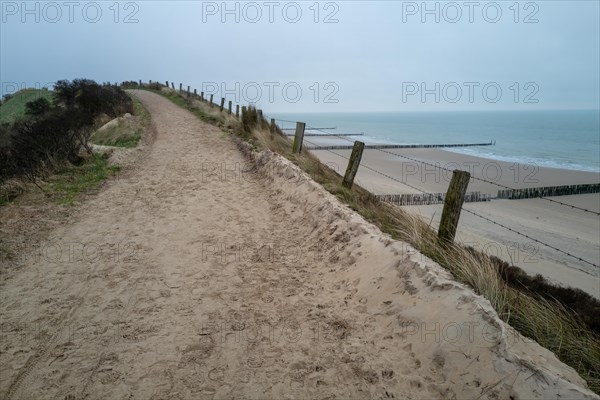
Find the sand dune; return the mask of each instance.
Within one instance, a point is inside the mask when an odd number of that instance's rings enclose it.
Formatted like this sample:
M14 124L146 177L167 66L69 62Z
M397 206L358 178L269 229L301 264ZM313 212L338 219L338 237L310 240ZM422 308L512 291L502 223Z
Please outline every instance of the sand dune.
M288 161L267 151L253 156L259 172L243 174L250 162L223 133L154 93L135 92L152 114L158 135L133 171L110 183L97 197L85 204L72 224L57 227L49 240L58 247L79 242L103 251L69 254L67 259L19 257L26 262L2 280L2 324L0 397L11 399L115 398L160 399L237 398L391 398L424 399L463 398L496 399L597 398L574 371L557 360L550 352L527 340L501 322L487 301L451 279L446 271L405 244L390 239L338 201Z

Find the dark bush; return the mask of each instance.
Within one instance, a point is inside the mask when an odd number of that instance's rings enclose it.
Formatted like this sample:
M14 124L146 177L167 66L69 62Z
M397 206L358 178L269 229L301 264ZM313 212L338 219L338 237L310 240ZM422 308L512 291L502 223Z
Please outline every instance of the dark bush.
M26 111L26 115L32 116L34 117L39 116L49 111L51 107L50 101L43 97L38 98L38 99L30 101L25 104Z
M109 85L99 85L93 81L85 79L78 79L71 82L64 80L56 83L54 89L54 106L42 98L26 103L28 118L17 121L10 126L3 126L0 133L0 184L10 178L20 178L35 182L38 177L44 175L48 166L66 161L76 164L80 161L79 153L82 147L89 151L87 142L93 130L94 122L100 114L105 114L113 118L128 112L133 112L133 102L120 87Z
M91 80L83 79L76 79L71 82L67 80L61 80L55 83L54 87L54 91L55 103L64 105L68 107L75 105L76 98L80 89L85 87L90 88L94 86L98 86L98 84Z
M135 81L124 81L121 83L121 87L126 88L135 88L139 87L139 83Z
M106 114L114 118L126 112L133 112L133 104L131 100L127 95L120 87L110 86L106 85L102 86L93 81L85 79L76 79L71 82L62 80L56 83L54 88L56 103L70 108L77 109L79 113L79 118L87 119L90 124L94 117L102 113Z

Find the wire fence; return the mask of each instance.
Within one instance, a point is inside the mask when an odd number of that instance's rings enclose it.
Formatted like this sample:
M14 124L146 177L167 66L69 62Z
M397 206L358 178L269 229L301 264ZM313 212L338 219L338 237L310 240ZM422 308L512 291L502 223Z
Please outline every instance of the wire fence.
M493 220L463 206L462 208L465 212L530 240L579 261L590 265L596 268L600 268L598 264L582 258L517 230L499 222ZM430 198L436 195L435 193L429 193L418 187L372 167L361 163L359 167L362 167L379 175L417 191L423 194L423 198ZM434 164L407 156L395 153L384 148L380 148L374 147L375 150L435 168L444 171L453 173L453 171L440 165ZM541 195L536 197L565 207L600 216L600 212L595 211L556 200ZM327 132L323 129L306 125L306 128L313 131L321 132L318 136L334 137L354 144L352 140L345 137ZM488 179L471 176L472 179L496 186L504 190L517 192L523 189L517 189L488 180ZM351 159L326 146L322 150L327 151L337 156L349 161ZM272 118L273 120L281 122L296 124L297 121L282 119ZM306 139L302 140L316 147L320 147ZM224 107L225 98L221 98L221 107ZM182 84L180 83L178 91L183 92ZM205 100L213 104L213 96L211 95L210 100ZM262 111L259 110L259 117L263 117ZM191 94L189 86L186 93ZM203 99L203 91L200 95L200 99ZM175 89L174 83L171 83L172 88ZM196 89L193 96L197 96ZM488 144L495 144L495 141ZM232 112L231 107L228 112ZM166 85L168 88L168 81Z
M388 150L378 148L377 150L397 157L402 158L448 172L454 172L447 168L408 156L398 154ZM598 212L566 203L543 196L538 196L537 198L575 209L600 216L600 212ZM471 176L472 179L496 186L505 190L509 190L515 192L523 191L525 189L520 189L514 188L491 181L487 179ZM345 141L352 142L352 140L333 134L328 134L328 136L334 136ZM314 128L307 126L307 128L314 130L318 130L318 128Z
M493 220L463 206L462 210L469 214L507 230L517 235L525 238L567 256L596 268L600 268L599 264L582 258L576 255L545 242L504 224ZM401 180L387 173L380 171L361 162L359 168L364 168L393 181L399 183L419 192L426 196L434 196L435 194L426 192L425 190ZM374 149L382 152L439 169L449 172L454 172L451 170L441 166L407 156L402 155L383 149ZM540 196L539 198L563 206L569 207L573 209L600 216L598 212ZM497 186L507 190L519 190L482 178L471 176L471 178L488 184ZM323 148L323 150L349 161L349 158L329 148ZM320 136L335 137L353 143L353 141L345 137L321 131L325 134ZM276 121L296 123L296 121L283 120L275 119ZM321 130L307 125L306 128L312 130L320 131ZM314 143L304 138L305 142L317 147Z

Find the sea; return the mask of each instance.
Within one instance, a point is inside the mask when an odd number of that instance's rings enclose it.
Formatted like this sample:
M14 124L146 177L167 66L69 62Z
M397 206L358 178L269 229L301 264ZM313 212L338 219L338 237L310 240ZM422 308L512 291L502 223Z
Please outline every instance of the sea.
M502 161L525 163L557 168L596 172L600 173L600 110L544 110L540 111L424 112L336 113L274 113L268 118L276 118L279 126L292 134L296 121L306 122L306 132L320 134L363 134L363 136L350 136L345 139L358 140L374 144L455 144L496 142L493 146L450 148L446 150ZM323 144L340 143L340 139L307 137L304 142Z

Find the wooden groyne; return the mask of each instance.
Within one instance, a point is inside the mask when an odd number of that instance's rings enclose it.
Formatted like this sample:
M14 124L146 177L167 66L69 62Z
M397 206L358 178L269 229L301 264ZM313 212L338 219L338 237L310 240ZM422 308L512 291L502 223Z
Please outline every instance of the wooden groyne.
M558 186L540 187L532 188L499 190L497 197L501 199L523 199L543 197L561 196L581 194L598 193L600 192L600 183L594 184L583 184Z
M444 203L447 193L429 193L425 194L394 194L374 195L379 200L388 203L400 206L419 205L431 205ZM482 194L479 192L469 192L465 194L464 202L479 202L490 201L490 195L486 194Z
M318 128L312 127L307 128L310 130L334 130L338 128L336 127L316 127ZM295 130L295 128L279 128L283 131L290 130ZM340 136L343 134L338 134L340 135L336 135L336 136ZM359 134L362 135L362 134L363 133ZM352 135L354 134L349 134Z
M353 133L347 134L327 134L309 133L305 133L304 136L308 136L327 137L331 137L336 138L334 137L359 136L364 136L364 133L357 133L351 134ZM296 134L290 133L285 135L287 136L293 136ZM352 148L352 146L349 147Z
M409 149L420 148L453 148L464 147L487 146L495 145L495 141L491 141L487 143L450 144L389 144L367 145L366 144L365 149L404 149L411 148ZM348 150L352 149L353 145L330 145L328 146L317 146L307 147L308 150Z

